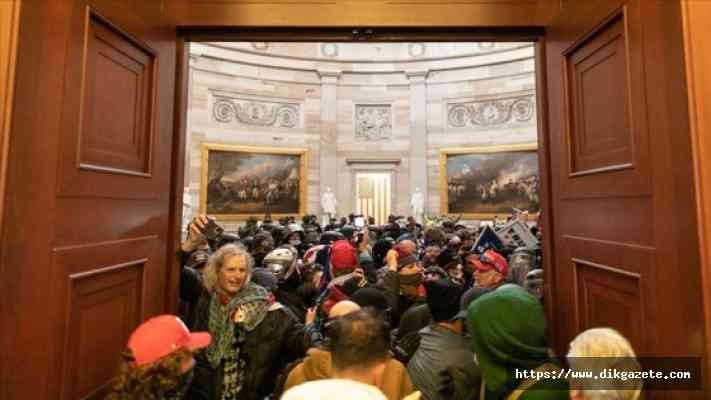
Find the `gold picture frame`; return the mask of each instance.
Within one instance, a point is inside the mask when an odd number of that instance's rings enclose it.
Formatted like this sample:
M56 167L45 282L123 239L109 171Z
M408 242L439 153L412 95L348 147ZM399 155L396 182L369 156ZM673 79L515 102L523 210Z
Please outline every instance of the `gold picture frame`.
M462 214L463 219L480 220L489 220L497 217L503 217L512 213L510 208L506 211L503 210L503 203L500 211L491 212L483 211L483 209L493 208L497 207L495 200L491 200L493 204L486 207L480 206L480 211L476 211L476 207L468 207L462 206L450 207L450 178L448 168L448 161L451 156L459 156L466 155L479 156L500 153L502 157L509 156L510 158L510 153L519 152L531 152L535 154L535 184L538 185L538 168L539 168L537 151L538 147L536 143L526 143L525 144L486 146L445 148L439 149L439 179L440 209L442 214ZM469 199L465 199L468 204L474 203L479 200ZM540 195L536 192L535 194L538 199L537 204L540 209ZM471 194L471 188L467 188L465 193ZM531 200L531 204L537 203ZM531 210L530 211L536 212L539 210ZM482 193L481 197L486 196ZM459 186L467 186L463 184Z
M304 148L285 148L250 146L215 143L202 143L201 148L202 159L201 170L200 199L199 209L201 214L206 214L219 220L245 220L251 216L261 220L268 211L274 219L290 216L300 217L306 213L307 187L308 150ZM229 195L221 196L219 200L207 197L220 192L213 187L207 187L215 177L211 178L210 174L216 174L215 170L211 170L210 159L211 153L234 153L234 159L229 161L229 156L225 155L219 156L219 165L212 168L221 168L219 184L224 186L223 179L227 176L223 172L226 168L224 164L238 164L242 162L251 160L255 155L261 155L263 159L268 159L269 154L275 156L279 161L284 161L284 156L293 156L298 159L298 205L293 212L282 212L277 210L284 209L280 205L272 206L264 199L264 210L259 209L259 196L255 196L250 202L247 198L242 199L240 191L237 196ZM241 206L234 206L235 203L239 204L243 200L244 212L223 212L227 209L237 209ZM232 176L238 175L238 167L234 166L230 172ZM275 168L270 168L268 172L273 173ZM275 182L284 180L274 178ZM215 158L212 163L218 163ZM267 166L261 165L262 170ZM226 205L232 204L233 208ZM259 165L253 167L258 169ZM266 178L259 177L255 179Z

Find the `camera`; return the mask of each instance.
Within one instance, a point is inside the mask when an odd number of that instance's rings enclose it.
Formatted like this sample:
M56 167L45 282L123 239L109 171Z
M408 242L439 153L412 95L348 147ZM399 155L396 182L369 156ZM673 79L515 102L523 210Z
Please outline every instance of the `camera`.
M238 241L240 239L238 237L230 234L226 234L223 227L216 223L214 219L208 217L208 223L200 230L205 237L211 250L214 251L218 248L225 244L232 242Z
M201 231L208 241L218 241L223 233L224 229L216 223L214 219L210 218L208 222Z

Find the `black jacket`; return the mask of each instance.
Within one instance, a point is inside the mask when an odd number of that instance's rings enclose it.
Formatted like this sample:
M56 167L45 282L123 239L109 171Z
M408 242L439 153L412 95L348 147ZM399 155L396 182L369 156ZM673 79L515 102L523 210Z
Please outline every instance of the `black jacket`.
M238 398L247 400L262 399L273 390L276 377L286 364L305 356L309 341L303 330L303 326L287 308L278 308L268 312L264 320L253 331L248 334L244 345L247 362L244 386ZM189 313L185 319L192 331L209 331L209 306L211 297L204 286L199 272L184 266L181 270L180 299L189 305ZM195 378L185 398L190 399L220 399L223 376L222 366L214 370L207 360L203 350L196 354ZM190 253L179 252L183 267Z
M269 311L263 321L252 331L247 334L244 346L246 361L244 383L238 399L251 400L263 399L273 391L276 377L287 364L299 358L304 357L308 344L303 329L303 325L294 318L292 314L283 308L277 308ZM196 354L195 378L185 398L193 400L219 400L221 396L221 390L223 382L223 368L221 364L216 370L209 363L204 350ZM204 289L193 311L193 325L190 330L199 331L209 331L209 312L210 296Z
M424 304L426 299L419 297L413 298L400 294L399 274L394 271L387 270L382 280L377 286L378 287L384 290L385 296L391 308L391 320L390 322L392 327L398 327L402 316L408 309L414 305Z

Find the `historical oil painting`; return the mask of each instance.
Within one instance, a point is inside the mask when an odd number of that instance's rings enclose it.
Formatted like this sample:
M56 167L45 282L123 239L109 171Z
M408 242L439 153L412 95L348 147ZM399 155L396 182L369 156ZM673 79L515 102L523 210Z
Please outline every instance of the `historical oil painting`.
M471 148L441 149L440 154L440 163L441 179L440 186L441 207L443 213L462 214L467 218L486 219L510 214L514 208L528 211L532 214L540 211L538 161L536 147L535 143L531 145L494 146Z
M268 213L275 217L290 215L299 215L305 213L306 185L306 160L307 154L305 149L292 149L251 147L216 144L203 144L202 151L201 212L222 219L245 219L250 216L261 217Z

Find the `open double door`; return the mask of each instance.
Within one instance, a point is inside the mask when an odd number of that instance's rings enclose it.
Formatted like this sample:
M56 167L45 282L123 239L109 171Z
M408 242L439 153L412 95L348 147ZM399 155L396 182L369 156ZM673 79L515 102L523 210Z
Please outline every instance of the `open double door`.
M184 61L176 30L181 18L167 18L171 2L88 0L38 1L22 1L19 25L15 88L8 153L2 154L7 170L4 194L0 280L0 399L74 399L100 396L132 328L149 316L173 309L177 283L173 258L182 199L183 77L175 73ZM613 326L628 336L639 353L647 355L704 355L706 345L703 316L679 6L676 1L637 0L597 1L565 1L557 19L547 27L538 49L541 164L546 215L547 303L551 339L560 352L577 332L592 326ZM662 398L706 398L705 393L655 393Z

